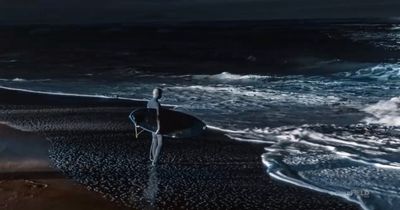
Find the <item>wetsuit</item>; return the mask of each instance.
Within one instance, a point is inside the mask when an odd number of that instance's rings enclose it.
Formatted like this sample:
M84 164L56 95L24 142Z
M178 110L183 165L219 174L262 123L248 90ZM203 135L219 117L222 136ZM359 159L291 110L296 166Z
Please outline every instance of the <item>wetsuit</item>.
M155 132L152 132L152 144L150 150L150 160L151 160L153 165L155 165L158 160L162 145L162 135ZM153 98L147 102L147 108L154 109L158 110L157 111L157 130L161 129L160 128L160 124L159 113L161 106L157 98Z

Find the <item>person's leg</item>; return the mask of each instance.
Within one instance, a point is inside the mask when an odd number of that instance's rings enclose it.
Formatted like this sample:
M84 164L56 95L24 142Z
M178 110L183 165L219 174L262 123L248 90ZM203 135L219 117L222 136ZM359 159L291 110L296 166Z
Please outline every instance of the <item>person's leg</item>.
M157 146L157 135L153 133L152 134L152 143L150 149L149 157L150 161L154 161L155 154L155 150Z
M159 156L162 146L162 135L156 135L157 140L157 144L155 148L155 152L153 160L153 165L155 165L155 162L156 164L159 158Z

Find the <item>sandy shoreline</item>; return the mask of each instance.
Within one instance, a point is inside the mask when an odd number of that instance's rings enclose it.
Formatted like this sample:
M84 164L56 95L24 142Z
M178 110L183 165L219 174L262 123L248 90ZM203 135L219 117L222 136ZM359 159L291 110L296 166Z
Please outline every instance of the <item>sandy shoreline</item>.
M47 138L52 142L50 148L50 157L55 166L66 176L91 189L89 191L71 181L59 177L42 179L38 177L32 181L49 186L44 189L37 187L42 193L36 194L35 205L43 205L51 201L53 207L47 206L39 209L51 209L63 203L70 203L72 209L91 209L90 205L95 204L112 209L122 209L110 200L133 208L186 209L338 209L360 209L357 205L349 203L345 200L271 180L266 173L260 159L263 149L248 143L234 141L217 132L208 132L206 136L196 139L166 140L159 166L153 169L148 167L147 154L150 142L145 134L140 140L133 140L133 130L126 116L134 107L142 106L142 102L110 100L91 98L47 95L0 89L0 96L5 99L1 101L0 120L13 126L33 131L38 135ZM0 184L1 189L18 190L23 194L27 185L23 179L13 180L4 178ZM51 191L62 192L55 198L45 194ZM100 192L109 199L105 201L97 192ZM0 197L0 204L8 199L5 197ZM76 195L75 201L71 194Z
M100 193L94 193L86 190L84 186L78 184L68 179L58 170L53 167L48 156L48 151L50 148L50 142L39 136L32 133L20 131L1 124L0 123L0 209L9 210L21 210L28 209L32 210L71 209L126 209L108 201L102 197Z

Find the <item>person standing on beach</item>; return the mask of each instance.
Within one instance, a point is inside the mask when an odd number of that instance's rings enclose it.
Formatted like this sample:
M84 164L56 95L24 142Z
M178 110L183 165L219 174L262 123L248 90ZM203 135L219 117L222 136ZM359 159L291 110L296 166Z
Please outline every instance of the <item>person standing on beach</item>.
M150 150L150 160L152 161L152 165L154 165L157 163L161 149L162 145L162 136L160 133L160 110L161 106L158 100L162 97L162 89L156 87L153 91L153 98L147 102L147 108L152 109L156 109L157 115L157 120L156 118L157 124L157 130L154 132L152 132L152 142Z

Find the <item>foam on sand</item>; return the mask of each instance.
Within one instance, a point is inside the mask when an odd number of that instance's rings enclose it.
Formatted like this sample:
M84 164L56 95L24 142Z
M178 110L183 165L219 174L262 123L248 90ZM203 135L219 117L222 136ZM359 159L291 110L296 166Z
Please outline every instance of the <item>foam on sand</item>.
M300 186L342 197L359 204L365 209L389 209L396 210L400 204L400 160L398 156L400 143L399 128L389 131L383 126L370 127L361 124L342 128L328 125L312 125L279 131L279 135L275 135L276 143L266 148L266 152L261 156L270 176L279 180Z

